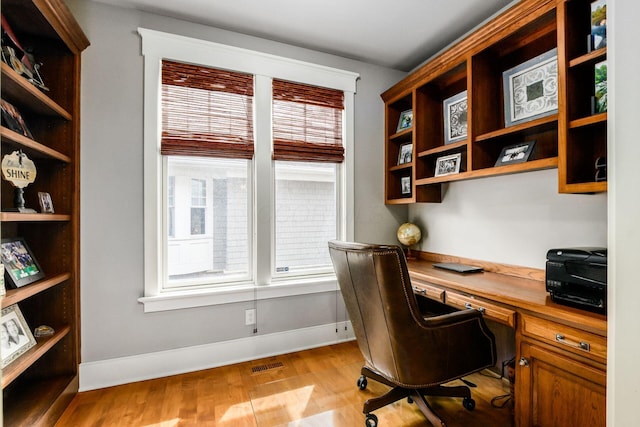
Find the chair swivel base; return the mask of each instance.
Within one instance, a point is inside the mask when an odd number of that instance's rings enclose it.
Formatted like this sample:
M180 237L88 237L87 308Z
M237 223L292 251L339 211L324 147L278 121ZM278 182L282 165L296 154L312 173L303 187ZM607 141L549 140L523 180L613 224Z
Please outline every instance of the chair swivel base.
M358 381L357 385L362 390L366 389L367 377L393 388L385 394L374 398L369 399L364 403L363 412L366 416L365 423L367 427L377 427L377 417L370 412L395 402L404 398L408 398L410 402L414 402L432 425L440 427L446 427L446 423L435 413L424 396L455 397L459 397L463 398L463 406L468 410L473 410L475 407L475 402L471 397L470 389L466 386L455 386L445 387L440 385L426 388L416 389L406 388L395 384L391 382L366 366L363 366L361 370L361 376Z

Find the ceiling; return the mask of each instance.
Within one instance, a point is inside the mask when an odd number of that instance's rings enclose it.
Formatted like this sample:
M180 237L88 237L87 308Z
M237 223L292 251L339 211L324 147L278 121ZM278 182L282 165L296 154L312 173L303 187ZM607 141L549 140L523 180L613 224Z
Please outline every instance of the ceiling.
M504 7L513 0L323 0L102 0L95 0L103 3L135 9L206 25L367 62L404 71L409 71Z

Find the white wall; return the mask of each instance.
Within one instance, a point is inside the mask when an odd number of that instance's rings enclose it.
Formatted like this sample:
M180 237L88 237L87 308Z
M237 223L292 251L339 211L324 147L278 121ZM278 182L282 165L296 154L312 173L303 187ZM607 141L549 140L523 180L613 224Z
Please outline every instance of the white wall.
M394 237L399 218L406 217L406 212L387 209L382 202L383 106L379 94L403 77L404 73L342 58L164 17L82 0L67 1L91 43L82 56L81 268L82 366L116 358L124 358L253 337L252 326L245 326L244 309L258 307L258 335L285 333L292 330L328 325L344 318L334 292L273 299L264 301L222 305L144 314L137 300L143 294L143 60L137 28L143 27L250 49L360 73L355 100L355 148L356 238L387 242ZM284 345L280 350L288 351L293 347Z
M409 219L419 225L428 234L419 245L422 250L482 260L544 269L547 249L561 247L588 246L607 246L607 205L606 194L585 195L557 194L557 169L540 171L451 183L444 187L443 203L437 204L419 204L409 207Z

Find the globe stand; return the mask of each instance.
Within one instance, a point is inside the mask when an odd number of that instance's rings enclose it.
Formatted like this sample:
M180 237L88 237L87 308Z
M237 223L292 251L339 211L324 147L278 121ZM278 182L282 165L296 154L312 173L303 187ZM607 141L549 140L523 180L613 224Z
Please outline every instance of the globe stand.
M412 254L410 247L407 247L406 250L405 258L408 260L415 260L418 258Z

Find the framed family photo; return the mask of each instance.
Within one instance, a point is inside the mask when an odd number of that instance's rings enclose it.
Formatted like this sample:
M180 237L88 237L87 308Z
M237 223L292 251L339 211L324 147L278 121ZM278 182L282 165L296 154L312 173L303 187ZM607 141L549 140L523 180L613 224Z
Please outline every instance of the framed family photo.
M398 158L398 163L396 164L400 165L404 164L411 163L412 159L412 150L413 144L411 143L405 143L400 146Z
M1 335L2 341L0 345L0 355L2 359L2 367L3 369L35 345L36 341L27 324L17 304L15 304L2 309L0 320Z
M399 132L403 130L411 128L413 123L413 111L411 110L404 110L406 111L401 112L396 132Z
M411 177L409 176L404 176L406 177L401 177L401 194L404 195L410 195L411 193Z
M529 141L521 143L507 146L503 148L495 164L497 166L526 162L529 158L533 150L536 141Z
M467 118L468 105L467 100L467 91L462 92L444 100L443 102L444 124L444 144L450 144L467 138L468 119Z
M46 192L38 192L39 203L40 205L41 213L54 213L54 210L52 200L50 194Z
M9 279L9 284L14 287L18 288L32 283L45 277L45 275L35 257L27 245L24 239L20 237L2 239L0 244L1 248L1 257L5 270L5 277Z
M455 174L459 173L460 169L461 157L461 153L444 156L437 158L435 168L435 177Z
M529 121L556 113L558 109L558 74L557 47L547 52L508 70L503 72L504 111L505 121L505 127Z

